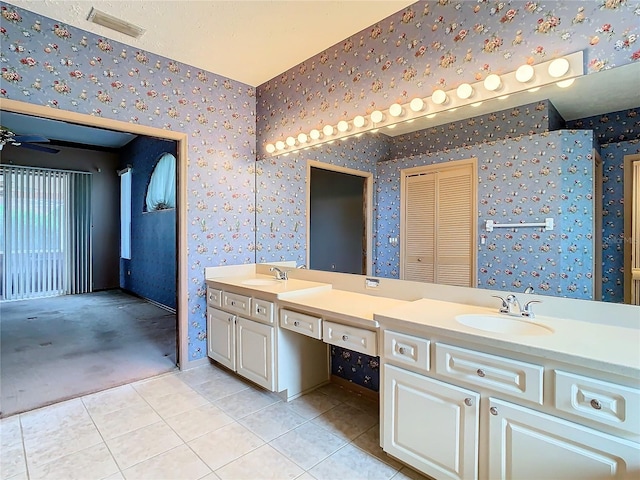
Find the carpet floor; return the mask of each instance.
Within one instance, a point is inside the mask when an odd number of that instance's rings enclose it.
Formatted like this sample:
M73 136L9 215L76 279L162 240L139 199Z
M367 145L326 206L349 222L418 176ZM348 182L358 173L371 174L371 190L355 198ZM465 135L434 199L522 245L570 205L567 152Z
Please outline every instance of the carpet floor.
M144 300L118 290L109 290L94 293L0 303L0 418L156 375L176 369L176 315Z

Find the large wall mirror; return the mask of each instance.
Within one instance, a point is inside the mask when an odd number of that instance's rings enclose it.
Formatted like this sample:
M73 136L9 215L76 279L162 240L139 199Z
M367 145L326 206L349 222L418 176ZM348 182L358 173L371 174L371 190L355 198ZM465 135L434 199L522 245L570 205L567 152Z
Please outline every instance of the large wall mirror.
M401 173L403 169L476 157L478 173L477 287L520 292L530 286L539 294L616 302L624 302L624 205L632 203L624 198L624 158L640 151L640 92L637 87L640 63L580 76L569 89L554 87L514 95L506 101L492 100L478 109L468 107L430 119L430 123L400 124L395 128L324 144L307 150L261 159L256 164L256 262L292 261L307 265L307 231L308 161L321 162L374 174L373 238L373 276L401 278L400 264ZM486 230L487 219L498 223L544 222L546 218L554 219L553 231L537 227ZM596 278L598 264L602 264L601 280Z

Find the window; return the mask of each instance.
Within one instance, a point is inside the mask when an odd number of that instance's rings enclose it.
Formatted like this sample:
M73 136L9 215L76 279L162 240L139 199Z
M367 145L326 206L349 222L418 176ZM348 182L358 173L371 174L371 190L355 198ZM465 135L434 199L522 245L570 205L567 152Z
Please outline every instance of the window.
M131 259L131 169L128 168L120 172L121 188L121 197L120 195L121 205L120 207L121 211L120 219L121 223L121 240L120 257L126 259Z
M146 201L146 211L150 212L155 211L175 208L176 198L176 159L171 153L163 153L160 157L152 173L149 184L147 188Z

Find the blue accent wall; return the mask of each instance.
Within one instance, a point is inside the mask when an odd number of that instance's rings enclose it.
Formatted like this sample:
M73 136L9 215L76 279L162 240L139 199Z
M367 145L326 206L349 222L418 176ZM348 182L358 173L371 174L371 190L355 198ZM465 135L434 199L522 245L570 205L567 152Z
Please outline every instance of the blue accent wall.
M176 142L147 137L138 137L121 149L121 166L131 165L132 182L131 251L131 259L121 259L120 284L122 288L166 306L175 309L177 304L177 264L176 209L171 209L148 212L144 211L146 193L151 175L162 153L170 153L176 156Z

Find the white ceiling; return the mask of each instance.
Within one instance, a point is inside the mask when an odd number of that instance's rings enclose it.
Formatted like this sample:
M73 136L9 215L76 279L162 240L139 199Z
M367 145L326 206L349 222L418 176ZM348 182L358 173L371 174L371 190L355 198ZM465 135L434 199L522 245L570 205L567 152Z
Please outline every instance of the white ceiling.
M223 0L128 0L8 0L12 4L102 36L254 86L258 86L352 35L401 10L415 0ZM144 28L146 32L138 40L85 20L93 7Z

